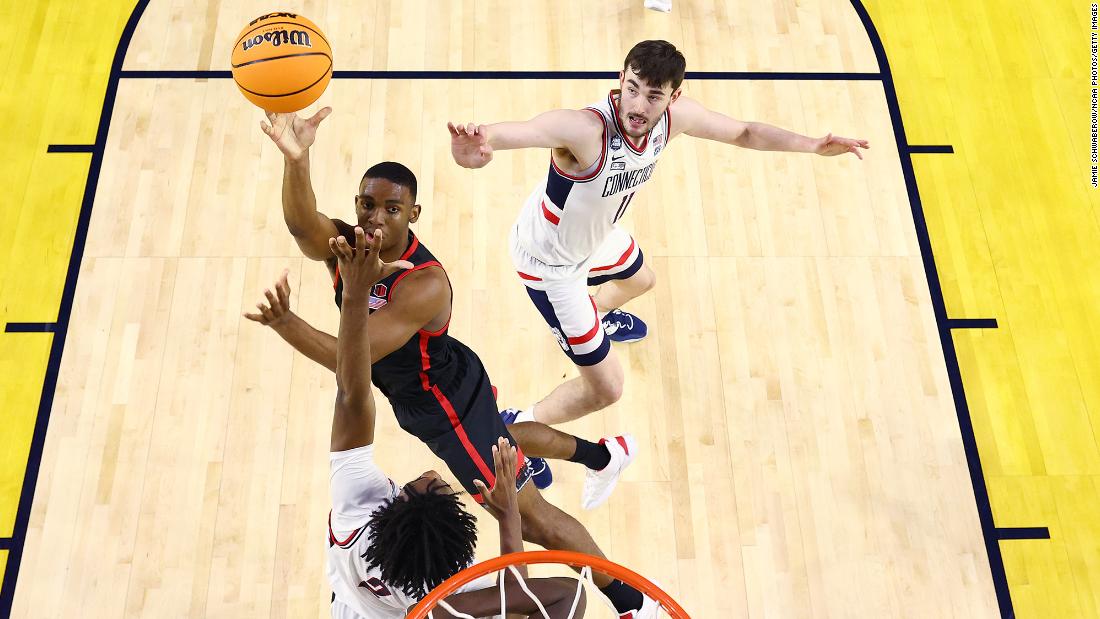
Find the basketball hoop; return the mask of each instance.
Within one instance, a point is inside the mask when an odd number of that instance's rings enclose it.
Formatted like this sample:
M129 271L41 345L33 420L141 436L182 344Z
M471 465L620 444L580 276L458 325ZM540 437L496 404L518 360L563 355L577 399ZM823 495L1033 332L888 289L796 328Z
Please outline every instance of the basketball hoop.
M577 591L573 605L575 611L585 580L595 588L592 578L593 571L621 580L659 603L666 615L672 619L692 619L681 606L659 587L644 577L629 569L602 558L569 551L532 551L504 555L474 565L459 572L428 593L413 609L408 615L408 619L431 619L433 609L442 608L459 617L469 617L453 610L443 600L463 586L485 575L508 569L529 598L538 605L543 617L548 617L541 603L530 590L516 568L519 565L556 564L579 568ZM504 608L506 601L503 579L499 579L498 586L501 597L500 615L505 615Z

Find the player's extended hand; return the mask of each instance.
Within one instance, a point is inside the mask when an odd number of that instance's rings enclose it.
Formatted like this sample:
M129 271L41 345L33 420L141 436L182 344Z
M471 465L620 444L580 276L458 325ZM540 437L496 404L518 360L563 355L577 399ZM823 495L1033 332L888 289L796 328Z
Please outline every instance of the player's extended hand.
M869 144L867 140L860 140L834 136L830 133L824 137L817 140L815 153L822 156L835 156L850 153L855 154L860 160L864 159L859 149L869 149Z
M496 482L490 491L479 478L472 481L485 499L484 505L497 521L509 518L519 519L519 513L516 483L517 450L506 438L500 437L497 444L493 449Z
M460 166L473 169L484 167L492 160L493 150L484 131L484 126L471 124L463 126L448 122L448 127L451 137L451 148L453 158Z
M268 121L261 121L260 125L262 130L278 147L285 156L292 160L297 160L303 156L314 142L317 128L321 122L332 112L332 107L324 107L308 119L303 119L295 113L277 113L265 111Z
M368 295L371 287L378 281L397 271L412 268L412 262L401 260L388 263L381 262L379 252L384 238L382 229L375 231L372 241L368 241L364 231L361 227L355 226L355 246L350 246L344 236L329 239L329 248L337 258L340 277L344 283L343 296L344 301L360 295Z
M273 328L277 328L286 322L288 316L292 314L289 304L291 290L287 279L289 270L285 269L274 286L275 294L269 288L264 291L267 303L262 302L255 304L260 313L242 313L245 318Z

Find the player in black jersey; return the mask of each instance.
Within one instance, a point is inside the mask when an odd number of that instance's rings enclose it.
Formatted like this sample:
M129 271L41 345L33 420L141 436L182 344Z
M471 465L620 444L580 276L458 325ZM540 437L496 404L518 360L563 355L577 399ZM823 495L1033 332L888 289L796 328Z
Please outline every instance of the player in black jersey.
M404 166L390 162L373 166L362 178L355 200L356 223L364 229L369 244L381 230L380 259L386 262L411 261L409 270L389 275L373 287L370 302L372 381L391 403L400 427L422 439L447 465L475 500L484 500L474 480L491 489L496 481L492 466L492 448L501 436L520 447L516 482L524 539L547 548L604 556L586 529L575 519L544 500L535 488L527 484L531 470L524 465L524 455L582 462L587 467L586 494L597 493L601 502L609 495L623 468L633 459L631 437L612 437L595 444L560 432L542 424L527 423L506 427L499 414L488 375L475 352L447 334L451 313L451 286L443 267L408 229L419 216L415 176ZM306 121L295 114L269 114L262 128L284 154L283 209L285 222L305 256L326 262L334 280L339 305L342 288L338 265L332 258L328 239L339 236L352 237L353 225L319 214L310 181L309 153L318 125L331 111L327 107ZM336 339L316 330L288 310L289 289L284 278L253 319L273 326L280 335L306 356L335 371ZM645 619L656 614L656 603L622 582L597 574L596 583L624 618Z
M333 619L401 619L423 596L426 589L437 585L472 561L476 538L474 520L435 472L429 471L399 488L374 462L375 401L371 389L372 370L368 319L370 292L375 283L412 265L406 262L382 263L376 248L367 243L362 228L356 228L353 247L342 236L329 241L349 289L341 316L337 346L336 393L330 440L330 510L326 570L333 594L329 613ZM486 617L506 610L510 616L563 618L584 616L585 601L568 578L530 579L525 585L507 574L501 574L508 601L502 605L500 590L487 577L472 581L445 599L450 608L469 616ZM497 484L490 490L483 488L486 507L498 522L501 554L523 551L517 491L512 483ZM503 478L515 473L518 453L501 437L494 451L494 472ZM522 590L523 586L533 589L547 614ZM423 529L435 517L430 529L413 534L411 523L419 520ZM426 537L431 543L432 553L418 553ZM445 607L434 611L436 617L452 616ZM375 235L375 245L382 244L384 233ZM526 580L525 567L519 575Z

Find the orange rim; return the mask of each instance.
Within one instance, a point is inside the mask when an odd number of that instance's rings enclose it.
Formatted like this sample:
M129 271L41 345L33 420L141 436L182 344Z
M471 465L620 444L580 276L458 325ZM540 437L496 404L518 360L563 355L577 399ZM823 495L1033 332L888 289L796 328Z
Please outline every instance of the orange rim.
M677 602L661 589L646 578L627 568L601 558L571 551L530 551L504 555L488 560L465 569L455 574L430 592L410 612L407 619L424 619L430 610L434 609L439 602L465 584L487 574L500 571L512 565L551 564L561 564L577 567L590 566L592 570L618 579L638 589L661 604L673 619L691 619Z

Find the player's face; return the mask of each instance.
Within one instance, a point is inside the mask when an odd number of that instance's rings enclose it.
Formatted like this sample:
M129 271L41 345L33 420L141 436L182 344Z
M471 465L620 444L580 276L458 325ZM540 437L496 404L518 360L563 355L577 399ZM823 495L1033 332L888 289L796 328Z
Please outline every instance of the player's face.
M450 487L435 470L429 470L424 473L418 478L405 484L399 496L403 497L407 496L406 488L411 488L421 494L425 494L429 491L436 492L451 492Z
M373 240L373 234L381 228L385 237L382 253L404 243L407 237L409 222L415 222L419 215L420 207L414 204L409 188L382 178L365 178L361 184L355 202L358 225L363 228L369 240Z
M675 90L668 84L657 86L647 83L638 76L631 67L621 74L619 112L620 120L628 136L632 138L640 138L650 131L671 103L679 94L679 90Z

